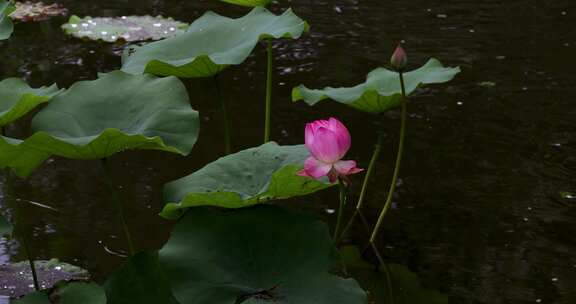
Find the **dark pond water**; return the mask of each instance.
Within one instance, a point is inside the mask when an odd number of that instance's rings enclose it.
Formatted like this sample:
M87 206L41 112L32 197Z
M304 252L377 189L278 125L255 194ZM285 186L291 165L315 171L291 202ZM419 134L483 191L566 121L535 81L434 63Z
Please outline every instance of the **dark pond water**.
M380 125L371 117L328 101L314 108L290 102L290 88L303 82L313 87L359 84L370 70L386 64L396 42L404 40L413 66L419 66L431 55L450 65L460 65L463 71L454 82L420 91L411 102L406 156L397 197L378 242L387 261L403 264L419 275L424 285L448 294L452 303L576 303L576 200L561 192L576 193L576 60L576 3L572 0L543 1L539 0L456 0L436 1L328 0L320 1L292 0L274 4L277 11L290 6L313 26L311 32L300 40L275 42L276 62L273 138L283 144L303 143L303 125L308 121L333 115L341 118L350 128L355 139L350 156L366 167L378 127L387 133L384 154L378 164L367 207L368 219L372 224L384 200L391 175L400 115L392 111ZM5 186L0 201L5 211L11 213L15 204L20 204L26 220L24 228L33 241L31 249L38 259L56 258L86 268L100 280L123 260L113 253L125 250L120 228L108 196L98 162L52 159L26 180L19 180ZM202 113L201 139L187 158L156 152L128 152L112 158L115 181L128 205L129 225L140 248L154 248L164 243L171 226L156 215L163 205L161 191L163 183L190 173L218 157L222 151L221 121L210 80L187 81L193 106ZM36 85L57 82L61 87L120 67L119 47L96 43L87 43L64 36L59 28L64 18L46 22L18 25L14 37L0 44L0 77L19 76ZM261 144L265 59L262 46L242 66L230 68L222 74L224 89L231 106L235 149L240 149ZM137 14L168 15L190 23L208 9L237 17L246 11L213 1L137 0L61 1L76 15L109 16ZM335 217L325 211L336 206L337 194L330 191L306 199L294 200L288 204L310 211L332 223ZM2 260L20 261L26 259L16 240L5 240L1 246ZM25 123L8 129L12 136L27 136ZM367 236L358 228L350 242L362 243ZM51 206L59 211L42 208L29 202ZM355 178L355 189L360 185L360 178Z

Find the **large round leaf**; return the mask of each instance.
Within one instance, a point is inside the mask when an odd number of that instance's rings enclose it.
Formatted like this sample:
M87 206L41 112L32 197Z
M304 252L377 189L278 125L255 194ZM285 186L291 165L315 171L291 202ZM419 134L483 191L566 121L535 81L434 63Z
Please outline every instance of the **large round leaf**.
M304 160L310 155L304 145L290 146L280 146L272 142L258 147L249 149L223 157L207 165L203 168L185 177L167 184L164 189L166 205L161 215L167 218L172 219L179 217L185 209L196 206L209 205L230 208L238 208L250 206L264 201L287 198L309 194L333 186L326 181L319 181L296 175L303 166Z
M75 282L67 283L63 282L52 291L40 291L32 293L14 302L16 304L49 304L53 303L66 304L107 304L106 296L102 288L95 283Z
M9 18L9 14L13 12L15 8L14 7L11 3L5 0L0 0L0 40L8 39L11 35L13 31L13 25L11 19Z
M308 24L293 13L290 9L278 17L262 7L255 7L249 14L237 19L228 18L210 11L191 24L187 32L174 37L142 46L128 48L124 53L122 71L134 74L148 73L166 76L170 75L180 77L205 77L215 75L229 65L236 65L242 63L250 54L260 39L268 38L299 38L304 31L308 29Z
M55 84L49 87L43 87L36 89L29 87L27 83L20 79L16 78L9 78L0 82L0 127L8 124L18 119L33 109L40 104L48 101L53 96L58 93L58 89Z
M260 6L264 6L268 5L271 1L272 0L222 0L220 1L224 2L241 6L252 7Z
M355 304L366 303L366 297L364 292L353 279L344 279L328 273L334 263L334 247L326 225L312 218L275 206L264 205L251 208L229 211L220 209L198 208L191 209L177 224L168 242L160 251L160 261L170 281L174 295L181 304L224 304L247 303L309 304Z
M26 176L51 154L73 159L100 159L128 149L146 149L159 150L186 155L190 152L198 136L199 122L198 113L190 107L187 92L183 84L176 77L159 78L149 75L131 75L118 71L101 75L100 79L75 83L71 88L53 98L49 105L39 112L32 121L32 129L37 132L24 141L0 137L0 146L3 152L0 156L0 167L11 167L19 175Z
M366 82L353 87L339 88L328 87L321 90L315 89L309 89L305 86L301 85L293 89L292 96L293 101L303 100L310 105L314 105L320 101L328 98L355 108L364 112L377 113L383 112L400 105L401 97L401 89L398 72L388 70L384 68L378 68L368 74ZM425 65L416 70L404 73L406 92L407 96L414 91L421 85L428 84L443 83L452 80L456 74L460 72L459 67L449 68L445 68L437 59L430 59Z
M129 258L120 269L116 271L109 277L104 285L108 299L108 304L131 304L135 303L142 304L178 304L174 298L168 280L160 266L157 252L141 252Z

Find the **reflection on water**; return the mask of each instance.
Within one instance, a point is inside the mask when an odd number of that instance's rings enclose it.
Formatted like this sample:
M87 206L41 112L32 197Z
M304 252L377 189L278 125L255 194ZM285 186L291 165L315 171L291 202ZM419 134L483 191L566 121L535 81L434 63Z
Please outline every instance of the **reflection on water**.
M383 122L376 124L364 114L327 102L313 108L289 102L290 88L304 82L311 87L350 85L362 82L367 72L386 63L395 44L404 39L412 66L421 64L430 55L450 65L460 65L464 71L452 84L420 90L410 104L409 134L400 188L379 243L388 261L405 265L420 276L422 285L448 294L454 303L576 303L576 225L576 202L562 193L576 193L576 102L576 80L571 63L576 52L576 33L573 29L576 3L570 0L544 1L451 0L433 3L429 1L333 0L314 1L294 0L289 4L313 26L310 33L297 41L280 41L273 43L277 54L273 137L282 143L302 143L304 122L334 114L347 123L355 137L351 157L368 162L377 127L386 129L386 148L369 193L368 220L373 224L390 180L399 114L391 111ZM100 279L117 266L122 257L108 253L126 251L114 213L107 196L97 161L50 160L30 178L13 182L14 198L36 202L56 208L58 213L28 204L20 204L30 235L34 236L33 250L40 259L55 257L88 269ZM216 147L221 147L221 123L209 80L186 81L194 107L203 114L201 138L188 158L157 152L129 152L113 157L115 181L125 200L130 201L128 222L141 248L153 248L162 245L171 226L156 216L162 205L161 184L189 173L217 157ZM21 76L37 86L55 81L64 86L119 67L118 46L84 42L63 36L58 27L63 19L37 24L18 25L14 38L0 44L0 77ZM237 149L260 144L265 59L262 47L240 67L232 67L223 73L225 94L231 105L234 142ZM61 1L78 15L164 14L190 22L208 8L236 17L246 11L212 1L155 0L79 1ZM324 211L335 208L336 194L329 191L305 202L297 200L290 203L333 222L335 216ZM25 136L28 131L25 122L8 129L13 136ZM349 243L362 243L366 234L359 226ZM23 253L16 250L10 259L23 261ZM276 11L288 5L278 1Z

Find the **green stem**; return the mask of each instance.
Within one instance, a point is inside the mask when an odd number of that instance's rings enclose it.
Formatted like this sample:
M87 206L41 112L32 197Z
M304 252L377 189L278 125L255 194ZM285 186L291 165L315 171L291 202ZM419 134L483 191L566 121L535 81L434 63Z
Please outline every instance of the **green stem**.
M14 233L15 235L19 235L20 237L21 244L29 264L32 275L34 287L36 291L40 291L40 286L36 269L29 245L29 242L25 232L15 228ZM17 225L21 227L21 211L19 207L20 204L17 201L15 205L15 221ZM4 172L6 177L5 182L6 185L11 185L12 183L11 172L7 167ZM1 131L1 135L5 137L5 131L4 126ZM5 195L9 195L6 192ZM13 192L11 191L5 191L8 192Z
M38 291L40 290L40 286L34 261L33 257L31 255L30 247L28 246L28 242L26 238L22 238L22 244L24 248L30 267L33 279L34 285L35 290Z
M342 180L339 180L339 208L337 218L336 226L334 230L334 233L333 238L335 242L338 240L340 234L339 234L342 222L344 210L346 205L346 201L347 197L346 192L347 192L347 188L345 184Z
M271 108L272 91L273 63L273 55L272 40L268 38L267 43L267 68L266 91L266 97L265 120L265 126L264 139L264 143L270 142L270 130Z
M391 205L394 193L395 193L397 182L399 175L401 163L403 155L404 144L405 140L406 127L407 115L407 100L405 91L405 87L403 73L401 70L399 73L402 95L401 105L402 109L401 118L401 123L399 143L396 161L392 180L386 201L382 210L380 214L376 225L371 235L370 239L370 243L373 244L381 227L383 223L384 218Z
M215 87L217 98L220 104L223 118L224 130L225 152L226 156L231 153L231 141L229 117L226 102L222 95L222 92L220 86L219 79L218 75L215 75L214 78Z
M367 192L368 184L374 169L376 162L380 155L383 139L383 135L379 135L366 173L361 190L360 196L356 205L356 209L342 232L341 236L344 236L350 228L351 228L355 221L357 216L362 216L361 211L365 197ZM368 233L370 230L368 227Z
M125 219L124 212L124 208L122 203L119 198L118 194L114 186L108 166L108 160L105 158L101 159L101 163L104 170L106 183L115 205L117 209L125 237L127 242L130 255L134 256L136 253L128 226Z
M379 135L376 144L374 148L373 154L366 173L361 190L360 196L357 203L356 210L360 210L362 208L367 191L369 181L373 173L374 168L378 158L379 158L381 151L383 139L383 135Z

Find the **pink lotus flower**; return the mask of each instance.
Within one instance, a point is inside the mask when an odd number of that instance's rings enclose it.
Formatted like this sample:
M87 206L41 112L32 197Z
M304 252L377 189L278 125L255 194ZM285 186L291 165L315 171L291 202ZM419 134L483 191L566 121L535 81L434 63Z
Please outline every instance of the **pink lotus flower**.
M328 176L330 182L333 183L342 177L363 171L364 170L356 167L356 162L352 160L341 160L348 151L351 145L351 137L349 131L340 121L335 118L329 118L329 120L319 120L306 124L305 133L305 144L311 155L305 162L303 170L298 173L298 175L319 179L324 176Z

